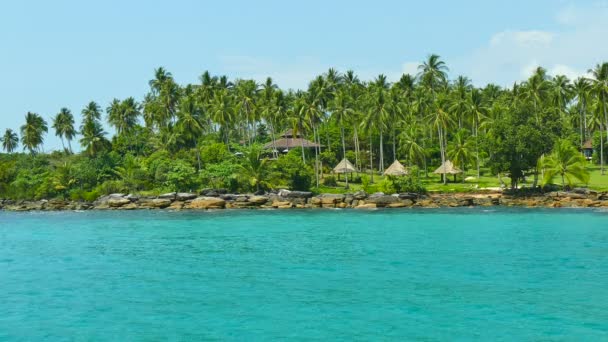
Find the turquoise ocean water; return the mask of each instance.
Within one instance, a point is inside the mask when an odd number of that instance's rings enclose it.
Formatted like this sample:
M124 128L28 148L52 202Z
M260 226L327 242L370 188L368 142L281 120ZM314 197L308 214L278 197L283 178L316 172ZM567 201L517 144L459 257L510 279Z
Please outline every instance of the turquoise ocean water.
M608 341L608 213L588 210L501 210L462 209L454 210L416 210L356 211L352 210L175 212L162 211L58 213L0 213L0 340L154 341L229 340L247 341L256 340L543 340Z

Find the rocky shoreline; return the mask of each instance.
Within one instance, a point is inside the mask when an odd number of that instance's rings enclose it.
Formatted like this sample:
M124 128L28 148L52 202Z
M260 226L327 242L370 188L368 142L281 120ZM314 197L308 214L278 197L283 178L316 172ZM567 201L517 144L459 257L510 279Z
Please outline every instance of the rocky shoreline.
M608 208L608 194L584 189L576 189L570 192L559 191L525 196L498 192L469 194L469 193L435 194L424 195L413 193L405 193L390 195L380 193L368 194L362 191L346 194L327 194L315 195L311 192L280 190L280 191L261 195L251 194L231 194L223 190L206 189L199 194L189 193L169 193L158 196L139 196L131 194L114 194L103 196L92 202L77 202L58 199L31 201L0 200L0 210L11 211L50 211L73 210L126 210L149 209L182 210L232 209L340 208L368 209L379 208L405 208L409 207L428 208L455 207L480 207L503 206L560 208Z

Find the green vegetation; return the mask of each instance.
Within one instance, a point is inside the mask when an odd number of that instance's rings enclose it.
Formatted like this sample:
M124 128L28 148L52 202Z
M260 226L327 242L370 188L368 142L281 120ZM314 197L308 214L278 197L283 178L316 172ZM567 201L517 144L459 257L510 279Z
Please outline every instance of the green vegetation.
M590 71L591 78L581 78L572 81L561 75L551 77L539 66L530 78L507 89L491 84L478 89L464 76L449 81L447 64L438 56L432 55L420 65L418 75L404 75L392 85L383 74L368 82L360 81L352 70L342 74L333 68L314 78L306 91L283 91L269 78L262 84L242 79L232 80L204 72L197 84L178 85L168 70L158 68L149 82L150 90L139 103L134 97L112 100L105 109L93 100L82 111L78 127L70 109L61 108L49 124L39 114L28 112L19 130L7 129L0 137L4 154L0 154L0 198L33 199L58 197L91 200L100 195L115 192L154 194L171 191L197 191L204 188L224 188L230 191L260 192L280 188L321 192L340 192L362 190L373 192L475 191L491 187L534 188L552 183L562 187L586 186L602 190L608 189L604 166L608 153L605 145L608 135L608 63L599 64ZM286 130L307 140L295 140L300 146L291 146L288 153L264 146L272 146ZM361 171L346 177L331 174L332 168L343 158L347 158ZM381 174L397 158L409 169L409 176L388 178ZM61 141L64 150L44 153L43 145L50 128ZM432 174L436 167L449 160L464 173L455 177ZM581 154L582 146L591 141L593 160L586 161ZM117 133L110 137L104 128L104 121ZM73 141L80 144L80 152L73 153Z

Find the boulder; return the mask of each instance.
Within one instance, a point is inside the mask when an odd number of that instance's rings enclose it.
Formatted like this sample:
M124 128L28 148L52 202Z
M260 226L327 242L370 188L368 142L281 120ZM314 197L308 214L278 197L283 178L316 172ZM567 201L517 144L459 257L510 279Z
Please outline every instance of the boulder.
M107 205L111 208L117 208L122 207L126 205L131 203L132 202L128 199L124 198L111 198L107 201Z
M408 192L404 193L399 193L398 196L400 199L404 199L413 200L418 199L419 195L420 194L415 193Z
M214 197L208 197L202 196L204 197L199 197L193 200L188 204L187 208L196 209L221 209L226 207L226 201L220 198Z
M185 201L194 199L198 196L196 194L190 193L177 193L176 196L176 200L179 201Z
M160 209L165 208L170 206L172 202L172 200L164 198L156 198L158 199L153 199L153 200L149 202L149 205L154 208L158 208Z
M237 195L236 194L235 201L240 202L248 202L249 196L245 195Z
M368 195L365 191L361 190L359 190L353 194L353 198L356 200L363 200L367 198L368 196Z
M334 204L339 203L344 201L345 197L345 195L341 194L323 194L320 196L321 202L321 204L325 205L328 204Z
M215 189L208 188L200 191L200 195L210 197L217 197L222 194L226 194L228 192L227 189L221 189L223 188Z
M172 202L168 209L175 210L180 210L184 208L185 204L185 202L178 200L173 202Z
M126 199L127 199L132 202L137 202L139 200L139 196L133 195L134 194L129 194L123 197Z
M309 198L313 196L313 193L308 191L288 191L286 194L282 195L279 193L280 196L288 198ZM281 191L286 191L284 190L283 190Z
M236 194L220 194L219 197L220 198L225 201L234 201L236 200L238 195Z
M380 194L375 194L367 198L366 203L372 203L376 204L377 207L384 207L389 205L390 204L399 202L399 198L395 196Z
M261 205L266 203L269 201L268 197L262 196L251 196L253 197L249 197L248 201L256 205Z
M160 199L164 199L175 200L177 194L174 192L170 193L168 193L162 194L157 197Z
M290 208L292 207L292 203L288 201L280 201L276 200L272 203L272 207L277 208Z

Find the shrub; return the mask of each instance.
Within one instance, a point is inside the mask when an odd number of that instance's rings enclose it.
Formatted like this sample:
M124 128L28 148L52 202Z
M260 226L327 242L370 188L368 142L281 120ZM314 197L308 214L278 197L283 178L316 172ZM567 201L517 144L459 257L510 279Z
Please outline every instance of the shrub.
M337 186L337 181L335 176L331 175L327 176L323 179L323 185L328 186Z

